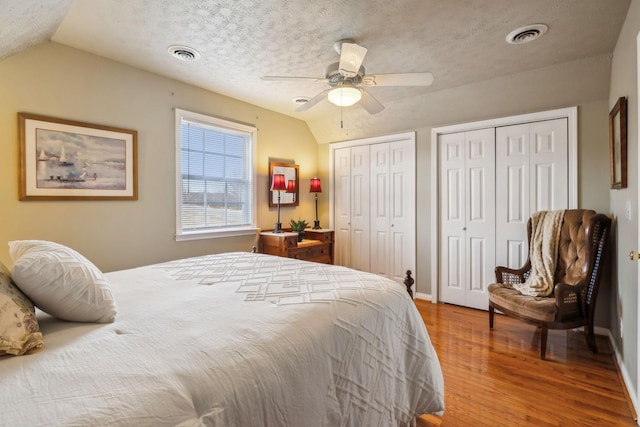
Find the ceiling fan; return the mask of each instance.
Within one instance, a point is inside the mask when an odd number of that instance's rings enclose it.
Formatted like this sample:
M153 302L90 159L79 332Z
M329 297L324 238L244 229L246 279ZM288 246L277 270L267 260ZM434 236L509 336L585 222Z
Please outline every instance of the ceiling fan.
M337 106L349 106L358 102L371 114L375 114L383 110L384 106L367 91L364 87L387 86L430 86L434 79L432 74L427 72L421 73L402 73L367 75L362 63L368 50L349 39L335 41L334 48L340 55L340 61L329 65L326 69L324 78L285 76L263 76L261 80L270 81L284 81L297 80L320 81L326 82L330 87L315 96L305 103L298 107L295 111L300 112L308 110L326 98Z

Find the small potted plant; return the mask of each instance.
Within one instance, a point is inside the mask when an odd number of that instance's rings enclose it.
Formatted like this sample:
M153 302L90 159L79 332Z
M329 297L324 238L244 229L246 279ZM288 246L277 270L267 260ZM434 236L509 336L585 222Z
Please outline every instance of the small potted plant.
M302 241L304 237L304 230L308 225L306 221L304 220L299 219L298 221L291 219L290 222L291 227L292 231L297 232L298 232L298 242Z

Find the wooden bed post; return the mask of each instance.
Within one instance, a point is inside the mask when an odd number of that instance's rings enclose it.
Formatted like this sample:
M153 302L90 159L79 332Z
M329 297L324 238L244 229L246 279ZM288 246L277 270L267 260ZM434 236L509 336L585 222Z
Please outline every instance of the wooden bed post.
M413 300L413 292L411 289L411 287L414 283L415 282L411 275L412 274L411 270L406 270L406 275L403 282L407 289L407 291Z

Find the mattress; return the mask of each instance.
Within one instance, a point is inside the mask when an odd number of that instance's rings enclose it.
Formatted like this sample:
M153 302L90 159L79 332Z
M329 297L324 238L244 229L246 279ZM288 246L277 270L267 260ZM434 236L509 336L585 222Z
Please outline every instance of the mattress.
M259 254L227 253L179 260L106 274L119 311L115 323L103 324L64 322L39 311L38 317L45 341L43 349L27 356L0 358L0 416L2 425L91 426L399 426L410 425L417 415L444 411L443 378L438 359L416 306L401 285L379 276L342 267Z

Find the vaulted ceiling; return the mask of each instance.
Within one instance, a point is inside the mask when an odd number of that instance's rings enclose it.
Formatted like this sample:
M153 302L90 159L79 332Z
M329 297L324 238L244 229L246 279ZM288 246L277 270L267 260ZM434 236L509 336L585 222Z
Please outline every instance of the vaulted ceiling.
M50 40L181 81L307 121L319 142L343 139L341 133L323 130L336 126L336 118L346 113L354 123L365 122L370 126L394 118L396 128L408 130L417 127L407 112L422 108L435 92L612 52L629 6L630 0L337 0L30 0L12 1L0 1L0 60L36 44ZM368 91L386 107L372 118L359 104L343 109L325 101L304 112L294 112L298 105L291 101L297 97L312 97L329 87L325 82L303 81L272 82L260 79L264 75L324 77L326 66L339 60L333 42L347 37L368 49L364 62L367 74L431 72L436 79L430 87L373 87ZM506 35L516 28L542 22L550 28L543 37L531 43L516 45L505 42ZM190 63L169 55L168 48L173 45L184 45L198 50L200 58Z

